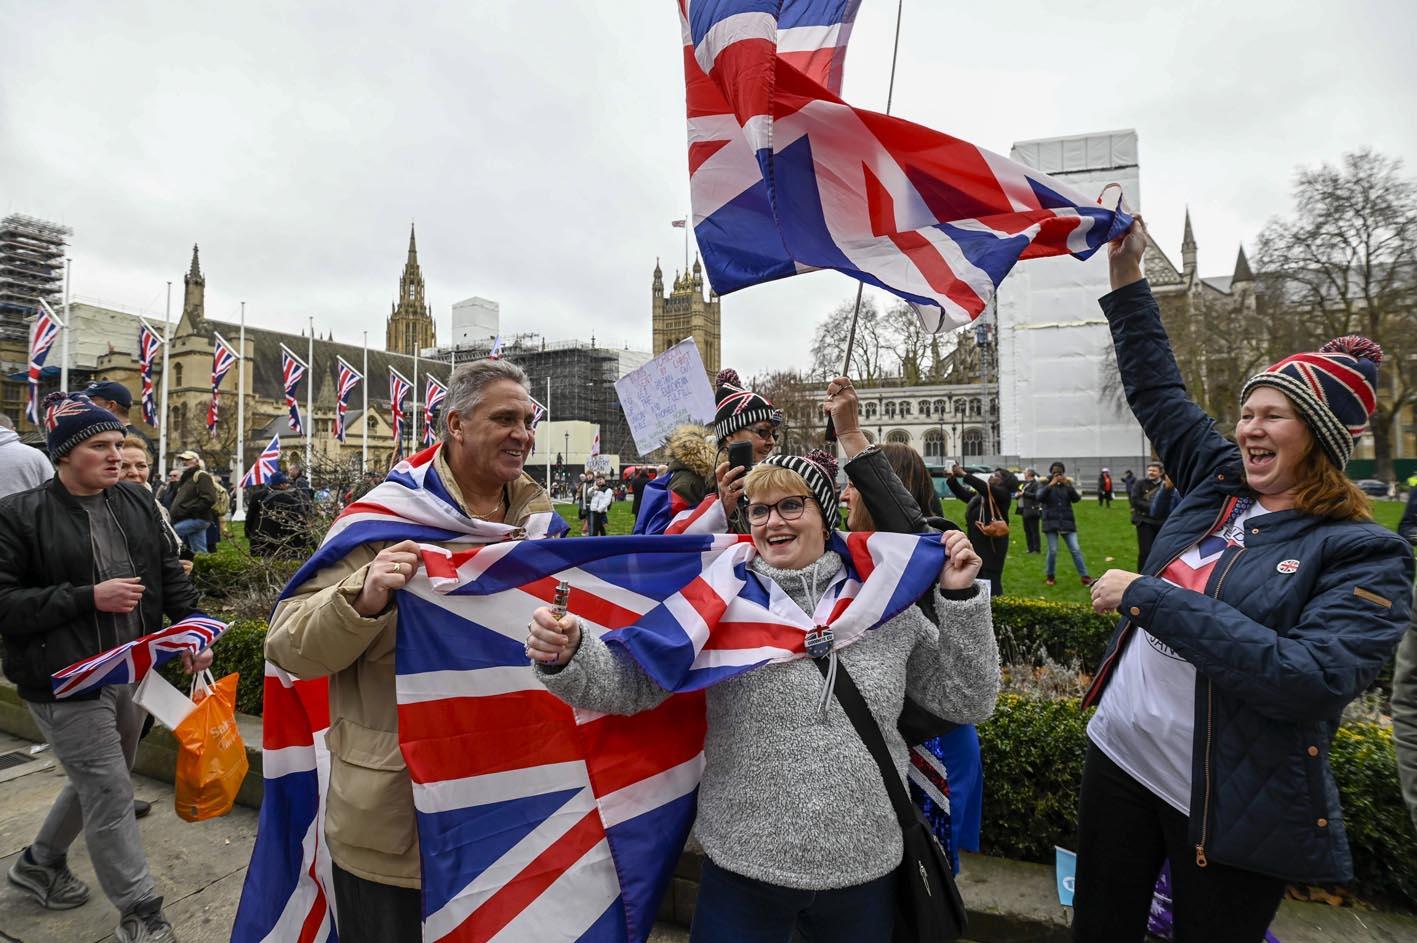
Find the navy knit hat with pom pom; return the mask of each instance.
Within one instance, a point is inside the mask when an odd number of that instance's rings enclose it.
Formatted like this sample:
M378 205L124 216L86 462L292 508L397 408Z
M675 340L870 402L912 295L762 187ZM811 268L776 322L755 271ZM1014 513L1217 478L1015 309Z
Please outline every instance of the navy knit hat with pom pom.
M775 426L782 423L782 413L763 396L745 388L736 371L726 368L718 373L715 383L715 396L716 408L714 431L720 443L734 432L762 421L769 421Z
M42 401L42 414L47 436L47 444L51 457L56 460L65 455L83 441L99 433L111 431L125 432L125 425L114 414L93 404L87 395L80 393L53 392Z
M780 466L795 472L803 478L822 512L823 518L829 529L836 530L839 522L838 508L839 502L836 486L837 474L837 463L834 455L822 449L815 449L806 456L772 455L759 464Z
M1377 404L1376 392L1378 367L1382 359L1382 349L1370 339L1349 335L1329 341L1314 353L1300 353L1282 359L1248 381L1241 392L1241 403L1259 386L1270 386L1284 393L1295 405L1301 416L1313 431L1324 452L1342 469L1346 467L1357 440L1366 429Z

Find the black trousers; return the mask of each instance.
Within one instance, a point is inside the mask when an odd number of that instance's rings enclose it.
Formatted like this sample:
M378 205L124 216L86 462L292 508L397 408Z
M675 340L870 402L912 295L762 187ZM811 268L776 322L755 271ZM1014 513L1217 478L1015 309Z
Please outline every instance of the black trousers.
M1188 833L1188 818L1150 792L1089 742L1081 789L1073 939L1079 943L1140 943L1144 938L1152 892L1163 861L1171 866L1175 943L1260 943L1278 909L1287 881L1209 861L1208 867L1198 868Z
M1041 515L1036 516L1023 516L1023 528L1025 533L1028 553L1041 553L1041 540L1040 535Z
M1158 531L1157 527L1152 524L1139 522L1134 525L1137 533L1138 553L1138 563L1136 572L1140 573L1144 572L1144 566Z
M351 874L332 863L334 891L337 905L339 937L342 943L418 943L421 939L421 893L419 889L398 887L370 881Z
M590 536L606 536L607 530L608 512L603 512L589 511L590 529Z

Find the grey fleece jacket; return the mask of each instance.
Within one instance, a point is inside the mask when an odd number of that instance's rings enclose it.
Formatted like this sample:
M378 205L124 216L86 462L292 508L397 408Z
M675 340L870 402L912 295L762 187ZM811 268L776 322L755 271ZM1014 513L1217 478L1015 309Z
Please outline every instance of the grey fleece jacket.
M11 429L0 427L0 497L34 488L50 479L54 473L51 463L43 453L21 442L17 433Z
M805 659L758 668L707 689L706 764L698 795L697 837L711 860L728 871L781 886L803 889L841 888L868 882L891 872L901 861L903 840L877 768L834 696L823 720L817 710L824 679L814 665ZM998 656L987 590L964 602L934 598L943 628L933 625L913 606L838 653L881 727L899 774L905 779L909 751L895 728L906 692L941 717L961 723L981 722L993 711L999 684ZM537 668L546 688L569 704L605 713L632 714L659 705L667 696L624 651L585 634L577 652L564 668L554 673ZM842 564L838 555L829 551L806 569L791 571L772 568L759 558L750 563L756 573L775 582L809 614Z

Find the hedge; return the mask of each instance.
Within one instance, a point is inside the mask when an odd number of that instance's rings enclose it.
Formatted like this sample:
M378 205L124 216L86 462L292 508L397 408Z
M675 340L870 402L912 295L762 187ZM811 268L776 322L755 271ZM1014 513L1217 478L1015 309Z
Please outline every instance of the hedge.
M264 676L264 646L267 624L261 620L242 619L232 622L212 649L214 658L211 670L214 677L219 679L233 672L239 672L237 710L243 713L260 715L262 711ZM159 669L161 674L185 692L191 678L182 671L179 660L174 659Z
M1087 672L1095 670L1115 625L1115 617L1097 614L1086 605L1004 596L993 601L995 632L999 642L1001 658L1005 663L1038 663L1044 656L1060 664L1076 663Z

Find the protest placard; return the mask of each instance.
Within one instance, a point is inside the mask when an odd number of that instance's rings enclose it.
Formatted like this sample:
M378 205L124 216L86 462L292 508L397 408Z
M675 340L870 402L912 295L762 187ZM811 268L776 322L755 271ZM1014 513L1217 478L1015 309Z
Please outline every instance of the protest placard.
M661 446L675 426L688 422L711 424L715 413L713 394L695 340L689 338L673 346L644 365L616 381L615 388L638 451L644 455Z

